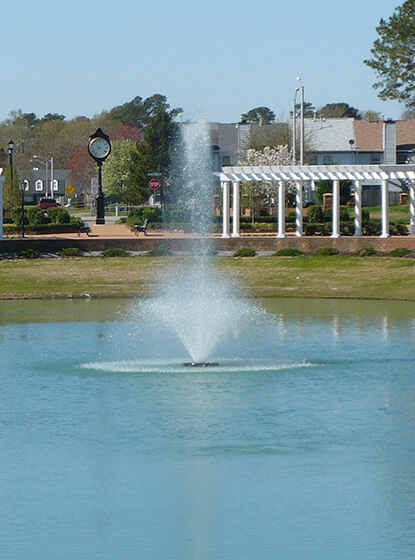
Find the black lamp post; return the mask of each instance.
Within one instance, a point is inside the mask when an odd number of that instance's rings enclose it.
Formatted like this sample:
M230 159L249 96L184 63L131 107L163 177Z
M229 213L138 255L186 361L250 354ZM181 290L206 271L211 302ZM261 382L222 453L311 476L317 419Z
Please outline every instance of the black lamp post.
M10 161L11 177L11 185L13 185L13 156L14 144L13 140L10 140L8 144L8 149Z
M24 217L25 219L24 210L24 195L26 187L26 182L27 181L23 180L20 183L20 187L22 195L21 202L21 222L22 234L22 238L26 237L25 236L25 230Z

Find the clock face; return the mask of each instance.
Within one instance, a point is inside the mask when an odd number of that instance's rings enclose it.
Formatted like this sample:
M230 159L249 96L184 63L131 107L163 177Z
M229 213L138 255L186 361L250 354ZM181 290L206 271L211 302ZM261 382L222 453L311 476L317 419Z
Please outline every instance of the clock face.
M108 141L104 138L99 138L99 137L92 140L89 146L89 150L92 156L96 158L101 159L105 158L110 152L110 145Z

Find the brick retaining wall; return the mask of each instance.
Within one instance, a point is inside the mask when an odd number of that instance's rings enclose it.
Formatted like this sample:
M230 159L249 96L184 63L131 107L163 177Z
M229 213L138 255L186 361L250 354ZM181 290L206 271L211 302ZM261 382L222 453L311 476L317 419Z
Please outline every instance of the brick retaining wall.
M372 247L381 252L387 252L398 247L404 247L415 251L415 237L397 236L382 239L378 237L342 237L335 239L328 237L287 237L283 239L279 239L273 236L263 236L259 235L244 235L239 238L224 239L219 237L211 238L212 244L218 251L234 251L243 247L249 247L259 251L276 251L286 247L297 248L309 254L319 247L335 247L342 253L352 253L363 247ZM174 252L185 251L190 251L200 243L201 238L189 237L179 237L171 238L167 237L119 238L94 238L90 237L68 238L51 238L44 235L38 238L6 239L0 242L0 254L17 253L26 248L30 247L42 252L56 253L61 249L67 247L77 247L83 251L101 251L114 247L120 247L129 251L146 251L162 247Z

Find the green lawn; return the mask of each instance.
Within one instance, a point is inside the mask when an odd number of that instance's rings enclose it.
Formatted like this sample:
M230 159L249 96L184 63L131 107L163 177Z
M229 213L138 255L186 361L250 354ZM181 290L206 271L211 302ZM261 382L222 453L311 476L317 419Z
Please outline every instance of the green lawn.
M363 258L338 256L324 257L307 257L214 258L214 266L225 275L238 278L246 294L255 297L304 297L415 300L415 260L410 258L372 257ZM21 259L0 261L0 299L85 297L86 293L93 297L128 297L151 294L157 287L157 279L166 273L171 265L183 265L191 257L162 257L156 258L144 257L100 258L80 257L27 260Z

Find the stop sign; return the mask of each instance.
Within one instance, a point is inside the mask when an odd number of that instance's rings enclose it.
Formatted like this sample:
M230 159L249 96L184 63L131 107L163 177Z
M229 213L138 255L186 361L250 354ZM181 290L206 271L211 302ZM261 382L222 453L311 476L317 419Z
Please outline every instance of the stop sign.
M158 190L160 187L161 186L159 180L152 178L149 182L149 187L153 190Z

